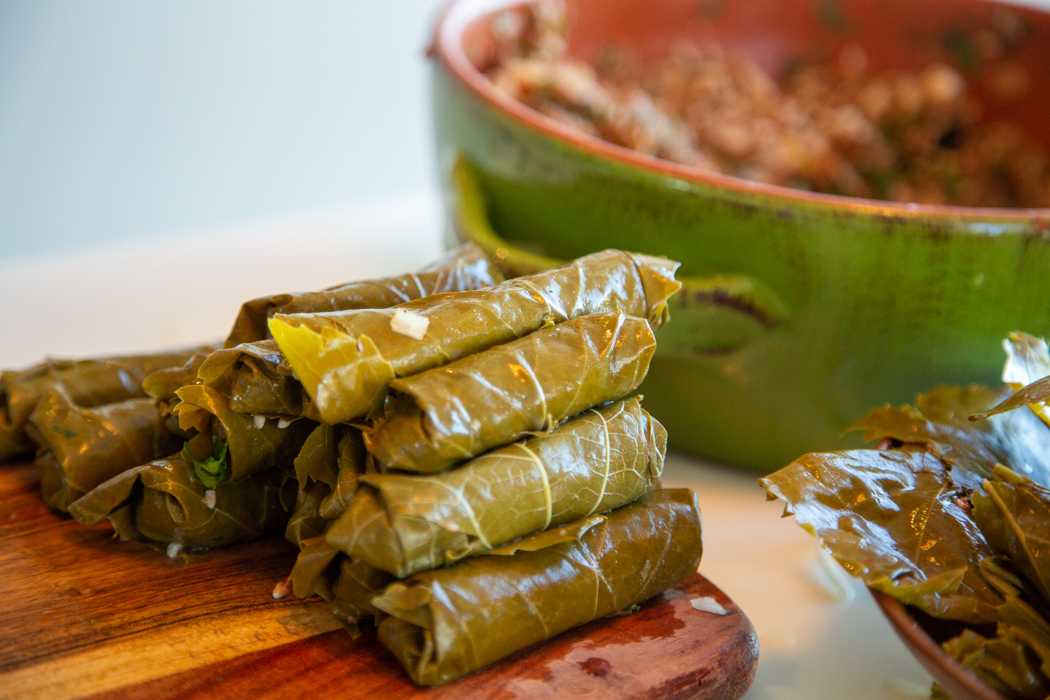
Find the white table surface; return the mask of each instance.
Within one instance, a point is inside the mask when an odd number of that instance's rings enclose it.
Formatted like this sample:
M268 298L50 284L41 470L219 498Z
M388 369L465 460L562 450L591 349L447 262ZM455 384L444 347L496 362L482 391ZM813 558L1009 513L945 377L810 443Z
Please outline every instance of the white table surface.
M190 231L157 240L0 264L0 298L7 300L0 312L0 367L19 367L46 356L84 356L142 351L217 340L226 334L241 301L267 293L323 287L356 278L391 274L420 267L440 252L440 209L435 196L416 194L296 219ZM864 590L821 551L814 539L789 519L781 519L782 504L766 501L754 475L671 453L664 473L667 486L688 486L697 492L703 513L705 550L700 570L739 604L757 628L761 650L757 678L747 700L917 700L927 697L931 680L907 651Z

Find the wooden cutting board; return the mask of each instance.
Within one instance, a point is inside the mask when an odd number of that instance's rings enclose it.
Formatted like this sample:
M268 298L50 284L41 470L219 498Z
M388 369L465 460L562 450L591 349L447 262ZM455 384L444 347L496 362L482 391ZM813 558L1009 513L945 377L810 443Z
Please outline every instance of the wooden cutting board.
M0 698L67 698L97 696L115 698L234 697L273 698L431 698L496 697L691 698L734 700L744 694L753 680L758 652L757 638L748 619L722 592L699 574L644 604L635 614L600 620L533 647L458 682L436 689L417 689L371 630L352 641L321 600L272 599L273 586L287 575L295 559L295 547L276 536L214 552L189 565L144 545L115 541L107 525L89 529L48 511L39 500L35 470L29 464L0 467ZM693 609L691 599L712 596L730 612L722 617Z

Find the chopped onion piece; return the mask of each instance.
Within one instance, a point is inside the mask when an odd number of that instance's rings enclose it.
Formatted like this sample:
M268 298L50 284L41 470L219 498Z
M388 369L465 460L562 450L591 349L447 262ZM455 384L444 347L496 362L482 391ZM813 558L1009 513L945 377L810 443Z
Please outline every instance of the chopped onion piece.
M201 499L203 504L210 509L214 509L216 504L216 493L214 489L210 489L205 491L203 498Z
M391 329L396 333L418 340L424 340L429 324L429 319L417 313L404 309L397 309L394 313L391 319L390 324Z
M174 558L178 556L181 552L183 548L181 544L175 543L173 542L168 544L166 549L166 553L169 558Z
M252 417L256 429L261 430L265 427L266 417L261 415L256 415Z
M729 611L720 604L712 597L703 597L690 600L690 602L693 608L699 611L720 615L726 615Z
M292 421L287 420L283 419L278 419L277 427L280 429L284 429L291 425Z

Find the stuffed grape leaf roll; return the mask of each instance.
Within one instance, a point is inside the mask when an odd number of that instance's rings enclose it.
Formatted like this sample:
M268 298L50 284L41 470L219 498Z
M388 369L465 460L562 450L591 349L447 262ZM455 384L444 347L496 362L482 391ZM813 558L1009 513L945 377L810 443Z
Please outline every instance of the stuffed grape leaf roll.
M197 453L196 449L191 450L198 460L213 462L210 478L205 478L199 465L197 473L209 486L224 481L237 481L275 467L291 466L316 423L303 418L287 422L259 417L258 423L252 416L233 411L220 393L202 385L196 384L179 388L175 394L180 400L172 409L178 418L179 426L183 431L195 430L202 436L210 434L215 446L212 456Z
M193 351L162 354L82 360L50 360L22 371L5 371L0 376L0 462L8 461L31 449L31 442L23 431L39 401L55 385L61 385L66 395L78 406L89 408L146 396L142 388L142 381L150 374L162 368L177 366L185 362Z
M581 316L537 331L515 341L479 352L444 366L392 382L379 417L364 436L369 450L384 468L427 473L445 470L454 464L532 433L549 430L584 409L625 396L641 384L657 345L647 320L615 314Z
M421 271L387 278L354 282L315 292L282 294L259 298L243 304L225 344L226 348L271 338L266 321L275 314L309 313L368 308L383 308L410 301L430 294L477 289L497 283L503 279L497 268L489 262L481 248L474 244L468 243L453 250Z
M667 299L681 287L673 278L679 263L655 257L610 250L583 257L562 267L474 291L436 295L383 310L362 310L315 314L276 314L269 322L271 332L314 403L323 423L341 423L367 414L390 381L442 365L493 346L509 342L543 327L549 321L559 322L589 314L615 312L648 320L653 329L661 326L668 320Z
M702 555L701 517L695 494L686 489L656 491L607 515L574 541L562 542L530 552L523 548L508 555L491 555L465 560L453 566L429 571L392 584L372 602L381 612L377 615L379 640L394 653L416 684L430 686L448 683L519 650L595 619L630 610L641 602L669 588L696 571Z
M547 435L497 449L446 473L426 476L388 473L360 475L358 491L343 514L327 529L327 543L366 563L401 578L420 571L449 564L466 557L479 555L514 539L625 505L654 489L662 472L667 432L633 398L582 413Z
M290 366L274 340L263 340L218 350L207 357L201 365L196 378L206 386L227 397L231 409L238 412L282 418L298 417L307 414L309 398L305 396Z
M39 446L37 463L42 472L51 472L41 480L42 496L46 504L55 511L65 512L71 503L100 484L128 469L150 461L157 457L156 449L160 447L166 455L181 447L181 442L169 440L158 446L155 442L156 410L150 398L135 398L92 408L78 407L58 383L39 401L27 427L28 432Z
M122 539L143 540L174 544L187 548L211 548L256 538L285 526L295 497L295 479L290 469L273 469L235 483L224 483L210 489L196 477L193 466L183 453L127 470L82 497L70 506L69 513L83 525L95 525L107 519L112 522L116 535Z
M294 592L297 597L306 598L316 594L331 603L333 614L344 623L351 635L356 638L359 633L357 624L373 619L376 610L371 601L396 579L388 574L347 556L325 542L322 536L303 541L300 553L290 576Z
M366 455L360 430L347 425L332 426L318 425L307 438L294 462L295 474L299 485L295 510L286 530L285 538L301 549L305 540L323 535L331 520L339 516L357 490L358 476L365 471Z

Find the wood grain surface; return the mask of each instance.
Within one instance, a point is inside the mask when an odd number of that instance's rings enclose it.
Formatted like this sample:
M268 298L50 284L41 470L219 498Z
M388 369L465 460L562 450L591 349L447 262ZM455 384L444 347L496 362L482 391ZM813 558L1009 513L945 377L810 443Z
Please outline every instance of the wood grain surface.
M0 698L130 698L229 697L278 698L470 697L693 698L732 700L741 696L753 681L758 651L756 635L745 615L716 587L698 574L645 604L635 614L599 620L524 651L460 681L436 690L414 687L393 656L378 644L373 630L352 641L320 600L272 599L273 586L287 575L295 559L295 548L277 536L215 551L190 565L145 545L115 541L107 525L89 529L48 511L39 500L35 472L30 465L0 466L0 633ZM711 595L730 611L725 617L695 611L689 600Z

